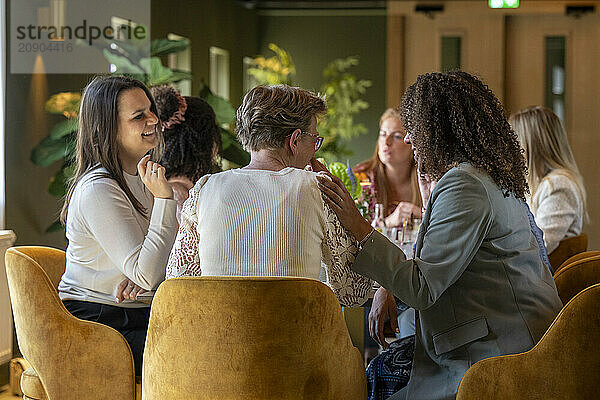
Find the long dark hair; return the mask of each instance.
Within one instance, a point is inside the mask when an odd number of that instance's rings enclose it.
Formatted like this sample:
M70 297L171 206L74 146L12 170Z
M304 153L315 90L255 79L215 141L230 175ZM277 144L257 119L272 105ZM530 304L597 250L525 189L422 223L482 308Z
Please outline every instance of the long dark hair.
M432 73L420 75L415 83L408 88L403 97L400 110L403 118L403 125L419 155L419 170L434 180L439 180L448 170L462 162L469 162L475 167L486 172L506 196L510 192L523 201L529 189L526 180L527 170L524 157L517 136L509 124L504 111L499 101L490 89L476 77L460 70L443 73Z
M86 173L102 167L106 169L106 173L98 173L93 179L106 177L115 180L138 212L145 215L147 211L132 193L125 181L121 162L119 158L119 147L117 139L118 127L118 97L124 91L136 88L142 89L146 94L151 104L150 111L158 115L155 102L148 88L141 82L132 78L121 76L104 75L106 76L96 76L85 88L82 96L78 121L78 127L76 149L76 171L74 176L69 182L69 187L60 216L61 223L66 224L68 207L76 185ZM152 151L152 159L159 160L163 147L162 135L157 125L156 133L159 139L158 144Z

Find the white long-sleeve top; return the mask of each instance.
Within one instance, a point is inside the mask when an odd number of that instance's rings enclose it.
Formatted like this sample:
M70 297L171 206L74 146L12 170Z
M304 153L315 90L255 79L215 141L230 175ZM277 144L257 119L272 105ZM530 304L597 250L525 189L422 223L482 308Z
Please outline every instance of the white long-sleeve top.
M115 305L116 289L120 282L128 278L144 289L150 290L155 288L164 278L166 263L177 232L176 201L171 199L154 199L153 195L146 189L139 176L124 173L125 180L132 193L147 211L146 217L138 212L115 180L104 177L97 178L99 173L106 173L105 169L99 168L83 176L75 188L69 204L66 226L66 235L69 242L66 253L66 269L58 287L61 300L81 300ZM136 301L126 300L118 305L125 307L142 307L148 305Z
M555 170L546 175L539 185L536 191L530 200L530 208L537 224L544 234L544 240L548 254L558 247L560 241L570 237L580 235L582 231L584 212L583 199L577 185L568 174L560 170Z
M189 192L190 196L183 206L179 232L168 262L166 277L197 276L291 276L318 279L322 261L327 273L327 282L342 304L351 306L362 304L367 300L372 284L371 280L351 271L350 267L358 250L356 241L341 225L335 214L324 203L317 185L314 173L290 167L277 171L237 169L202 177Z

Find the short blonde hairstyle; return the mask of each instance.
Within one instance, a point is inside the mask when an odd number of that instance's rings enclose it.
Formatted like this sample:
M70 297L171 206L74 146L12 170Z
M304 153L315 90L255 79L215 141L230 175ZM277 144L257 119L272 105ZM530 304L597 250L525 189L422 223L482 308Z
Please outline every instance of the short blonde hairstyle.
M585 206L586 191L584 185L583 179L580 173L570 148L565 130L558 116L550 109L540 106L533 106L521 110L510 116L509 121L517 136L524 150L528 171L527 179L532 198L540 183L548 173L558 170L567 175L576 183L582 197Z
M286 139L294 130L299 129L306 133L309 128L313 117L317 118L327 113L327 107L324 97L304 89L282 85L273 86L258 86L249 91L245 96L241 105L238 109L236 115L236 135L246 151L257 151L263 149L277 149L283 147Z

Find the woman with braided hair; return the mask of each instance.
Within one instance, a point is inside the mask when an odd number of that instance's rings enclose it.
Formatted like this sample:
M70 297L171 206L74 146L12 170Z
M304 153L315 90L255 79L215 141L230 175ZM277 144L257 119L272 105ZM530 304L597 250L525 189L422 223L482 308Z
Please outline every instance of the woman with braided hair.
M215 113L207 102L200 98L196 97L181 96L177 90L167 85L163 85L150 88L156 102L165 143L165 147L161 162L166 170L166 177L172 188L178 205L177 216L179 221L181 208L188 196L189 191L200 178L206 174L220 171L217 157L221 142L220 132L215 119Z
M527 351L540 339L562 306L551 274L540 258L539 247L530 226L525 198L528 191L525 162L518 141L505 116L502 106L489 88L476 77L461 71L421 75L406 91L400 109L406 131L405 142L412 145L418 169L428 180L437 182L430 195L415 247L415 257L408 260L400 249L371 227L361 216L341 181L332 175L317 176L324 199L359 243L360 250L351 269L375 280L403 302L417 310L414 358L408 385L393 395L389 399L454 399L462 376L473 363L488 357Z

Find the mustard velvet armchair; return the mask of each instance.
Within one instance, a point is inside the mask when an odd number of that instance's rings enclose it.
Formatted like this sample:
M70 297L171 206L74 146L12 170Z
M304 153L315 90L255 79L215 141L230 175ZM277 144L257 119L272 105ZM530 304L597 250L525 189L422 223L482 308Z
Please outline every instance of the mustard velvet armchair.
M588 239L586 234L583 233L577 236L568 238L561 241L558 246L553 252L549 254L549 261L555 273L558 271L562 263L569 258L575 255L587 251Z
M572 262L568 265L558 271L554 276L554 280L560 297L564 305L578 293L584 289L595 284L600 283L600 255L595 256L587 257Z
M130 348L122 335L108 326L75 318L65 308L58 296L57 287L65 268L65 253L61 250L44 247L23 247L8 248L5 258L8 282L17 336L21 352L32 367L24 372L20 381L25 399L38 400L74 400L89 399L134 400L136 392L133 359Z
M597 399L599 395L598 382L600 374L600 284L586 288L573 298L560 312L545 334L533 349L524 353L489 358L475 363L467 372L462 379L458 389L456 400L466 400L525 399L532 400L567 399Z
M327 286L316 280L297 278L270 277L199 277L171 279L161 284L154 297L144 356L142 395L145 400L233 399L256 400L312 399L366 400L366 379L361 355L351 342L337 298Z
M575 255L570 257L561 264L558 269L555 270L555 275L563 268L572 263L576 261L595 256L600 255L600 251L596 250L591 250L593 251L586 251Z

